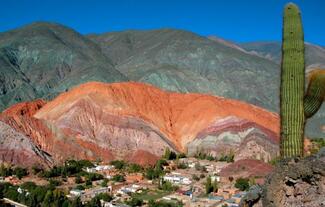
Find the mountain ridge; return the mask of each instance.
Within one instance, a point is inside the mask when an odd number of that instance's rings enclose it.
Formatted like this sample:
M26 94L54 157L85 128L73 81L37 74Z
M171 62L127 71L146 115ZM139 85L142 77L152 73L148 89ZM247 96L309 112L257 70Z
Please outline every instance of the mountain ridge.
M53 100L49 102L36 101L31 103L18 104L12 108L0 114L0 120L26 135L43 150L50 154L56 163L70 158L81 159L89 159L93 160L99 157L104 161L109 161L113 159L129 159L130 154L137 155L152 155L157 158L161 156L167 147L177 152L187 152L192 155L198 150L217 156L232 150L236 152L235 159L250 158L260 159L264 161L270 160L278 155L279 129L279 120L277 115L259 107L235 100L200 94L185 94L164 91L148 84L132 82L112 83L88 82L61 94ZM152 156L132 159L143 163L152 163ZM47 136L39 136L40 132L44 132ZM216 143L211 146L211 141Z
M166 90L187 93L195 92L220 96L244 101L277 112L279 107L280 67L278 62L269 60L262 55L250 51L241 45L222 40L216 41L182 30L165 29L161 30L138 31L134 30L93 35L82 35L62 25L43 22L30 25L0 34L0 111L15 103L40 98L51 100L59 94L79 84L91 81L114 82L121 82L130 80L152 84ZM307 124L307 137L319 137L324 136L324 131L320 128L325 125L325 106L320 113ZM306 58L310 68L321 65L325 55L316 48L308 45ZM23 37L27 29L29 34L27 37ZM237 47L244 48L248 53L243 51Z

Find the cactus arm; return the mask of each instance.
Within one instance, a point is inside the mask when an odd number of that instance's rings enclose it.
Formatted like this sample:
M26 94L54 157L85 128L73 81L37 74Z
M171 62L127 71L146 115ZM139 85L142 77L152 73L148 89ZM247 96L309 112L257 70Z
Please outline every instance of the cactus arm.
M325 70L315 70L317 71L313 71L311 75L310 75L308 88L304 100L305 102L304 105L306 119L311 117L318 111L322 104L324 100L325 96Z
M282 60L281 71L281 83L280 102L281 124L281 135L280 152L282 157L286 157L303 156L303 142L305 121L304 110L305 73L304 50L304 45L303 30L301 22L300 12L297 6L291 3L290 3L284 8L283 27Z

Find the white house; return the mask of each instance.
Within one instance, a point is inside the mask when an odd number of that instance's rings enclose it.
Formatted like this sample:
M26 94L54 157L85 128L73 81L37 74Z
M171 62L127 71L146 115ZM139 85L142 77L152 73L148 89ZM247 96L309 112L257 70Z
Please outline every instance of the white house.
M77 197L82 195L84 192L85 191L77 189L74 189L70 190L70 195L74 196L78 196Z
M116 192L119 194L126 194L140 192L142 189L142 187L138 185L134 185L136 184L130 186L128 187L123 187Z
M100 171L109 170L115 169L114 168L114 166L112 165L97 165L94 167L90 167L90 168L88 167L86 168L86 172L92 173Z
M188 185L192 183L190 179L179 174L168 174L170 175L165 175L163 178L164 181L166 181L170 182L174 184L179 184Z
M213 182L217 181L215 182L220 182L221 179L220 176L216 175L212 175L214 176L211 176L211 181Z

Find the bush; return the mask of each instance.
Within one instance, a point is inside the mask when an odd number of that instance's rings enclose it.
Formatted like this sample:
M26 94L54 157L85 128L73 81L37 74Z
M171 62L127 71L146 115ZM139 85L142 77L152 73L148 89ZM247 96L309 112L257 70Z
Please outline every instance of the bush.
M33 166L32 167L32 172L35 176L36 175L41 172L44 171L41 167L35 165Z
M183 162L179 162L181 163L178 163L177 168L180 169L187 169L188 167L189 166L185 163Z
M51 187L55 187L61 185L61 181L53 179L49 179L49 186Z
M47 178L51 178L60 176L63 177L70 176L83 173L83 168L88 167L92 167L94 166L90 161L86 160L78 160L80 161L72 160L67 160L64 165L65 166L55 166L49 170L47 171L42 171L38 174L42 177Z
M172 151L168 148L166 148L164 154L163 158L167 160L175 160L177 157L176 153L173 151Z
M110 195L106 193L101 193L95 196L97 197L101 200L103 200L107 202L111 202L109 201L113 200L113 197Z
M104 178L104 176L100 174L96 173L88 173L86 174L85 175L86 179L92 181L100 180Z
M114 166L116 169L120 170L124 168L125 166L126 168L126 163L122 160L113 160L115 161L111 161L110 164Z
M177 159L184 158L186 158L187 157L185 153L179 153L181 154L177 154Z
M79 184L83 182L82 178L78 175L75 177L75 183L78 184Z
M195 175L192 175L192 179L196 181L199 181L200 179L197 175L193 174Z
M128 170L130 173L135 173L140 172L144 169L139 165L134 163L130 164L129 163Z
M78 185L77 184L76 189L81 190L85 190L85 187L82 185Z
M92 186L92 181L88 179L87 178L85 184L87 188L93 187Z
M168 164L168 162L166 160L162 159L161 159L157 161L155 167L157 170L163 170L163 166L167 166Z
M220 158L219 157L219 161L228 162L226 163L234 162L234 153L230 152L230 153L226 155L222 154Z
M0 176L4 177L11 176L13 172L12 173L13 170L9 167L4 167L6 166L2 163L0 167Z
M184 205L180 202L167 202L162 200L160 201L149 200L148 205L150 207L181 207Z
M108 179L105 178L105 180L104 178L101 184L101 187L107 187L108 185L107 186L108 182Z
M19 167L17 167L13 170L13 174L15 175L20 179L23 177L28 175L27 169Z
M236 180L235 187L242 191L245 191L249 189L249 179L243 178L239 178Z
M132 197L131 200L126 202L126 204L132 206L130 207L142 206L143 202L144 201L138 198Z
M212 181L211 183L211 178L209 175L206 180L205 186L206 194L208 194L212 192L213 190Z
M124 176L119 174L115 175L114 175L112 179L113 181L118 182L124 182L125 180Z
M178 187L173 185L171 182L167 181L163 181L162 185L159 186L160 189L164 191L175 191L179 188Z
M38 186L33 182L27 181L29 182L25 182L21 185L20 186L21 188L26 190L29 191L33 190L34 189Z

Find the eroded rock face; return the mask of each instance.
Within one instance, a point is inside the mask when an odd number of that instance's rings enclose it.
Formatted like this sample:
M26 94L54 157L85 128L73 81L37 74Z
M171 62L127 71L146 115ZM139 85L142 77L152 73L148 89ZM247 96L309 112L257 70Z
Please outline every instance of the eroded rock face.
M116 157L121 158L132 151L141 150L160 156L163 152L164 148L169 147L176 151L186 151L190 142L207 134L216 133L214 134L231 133L237 135L238 139L228 141L229 148L236 149L245 141L252 142L257 146L261 146L262 150L248 145L257 150L256 154L267 150L265 158L274 157L278 150L275 146L278 141L278 119L276 115L256 107L238 101L200 94L190 94L168 93L146 84L130 82L126 83L106 84L95 82L82 85L58 97L44 106L35 116L37 118L47 123L56 133L66 137L73 137L80 140L96 143L101 147L109 149ZM217 136L212 138L215 147L220 144ZM245 152L241 151L240 156L245 157Z
M194 154L200 151L204 151L215 156L220 156L220 154L227 154L232 153L236 155L236 160L248 158L257 159L267 162L277 155L279 150L278 145L278 134L260 125L255 122L233 116L230 116L223 119L218 119L205 129L199 132L195 139L187 145L189 154Z
M48 153L52 158L52 164L58 162L73 158L80 159L93 159L102 158L106 160L112 159L113 157L109 150L102 149L97 143L89 143L86 141L72 139L68 140L59 133L55 133L56 130L54 128L50 128L42 121L34 117L34 114L44 106L46 102L42 100L36 100L32 102L24 102L14 105L6 110L0 114L0 120L11 126L14 130L28 137L31 143L36 146L43 151ZM12 163L16 163L14 159Z
M18 164L22 166L42 165L49 166L53 161L50 155L43 151L38 147L27 137L21 133L18 132L14 129L5 123L0 121L0 157L2 162L9 163L13 163Z
M22 133L28 137L30 137L32 142L43 150L49 152L53 145L52 139L53 140L51 131L43 124L43 122L33 117L36 112L46 104L46 102L42 100L36 100L31 102L25 102L19 103L11 107L4 111L0 115L0 120L6 123L19 132Z
M325 153L321 152L317 155L311 156L302 160L289 160L279 164L273 173L269 177L264 187L264 191L262 199L263 203L263 206L296 206L317 207L325 205ZM324 147L322 151L325 151Z
M55 161L62 161L69 158L82 159L100 159L104 161L115 159L124 159L145 164L151 163L163 154L164 149L168 147L175 151L185 152L195 148L205 146L207 141L212 147L202 148L208 152L218 149L219 145L223 148L235 151L236 155L235 159L250 158L254 157L265 161L275 156L278 150L276 146L278 141L279 120L276 115L260 108L242 102L213 96L198 94L185 94L165 92L147 84L131 82L108 84L96 82L91 82L77 87L60 95L52 101L47 103L40 101L18 104L6 110L0 115L0 119L27 136L31 138L32 142L51 155Z

